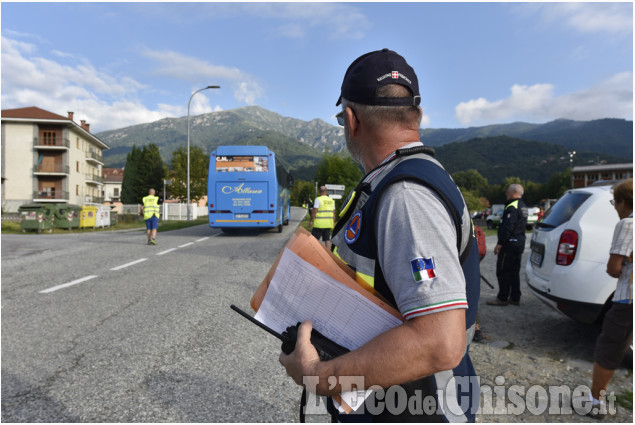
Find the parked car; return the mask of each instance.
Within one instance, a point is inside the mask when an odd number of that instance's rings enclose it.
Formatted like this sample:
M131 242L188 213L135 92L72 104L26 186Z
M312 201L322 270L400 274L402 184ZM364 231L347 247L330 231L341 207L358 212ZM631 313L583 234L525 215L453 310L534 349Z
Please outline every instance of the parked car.
M490 229L496 229L500 224L504 210L500 210L493 214L488 216L486 220L487 226ZM539 208L528 208L527 231L533 229L534 225L538 221L538 217L537 213L539 210Z
M584 323L592 323L601 319L608 308L616 287L616 279L605 273L614 229L619 217L610 202L612 198L611 186L601 186L569 190L546 212L542 220L536 225L532 235L530 257L525 269L528 284L531 291L546 304L575 320Z

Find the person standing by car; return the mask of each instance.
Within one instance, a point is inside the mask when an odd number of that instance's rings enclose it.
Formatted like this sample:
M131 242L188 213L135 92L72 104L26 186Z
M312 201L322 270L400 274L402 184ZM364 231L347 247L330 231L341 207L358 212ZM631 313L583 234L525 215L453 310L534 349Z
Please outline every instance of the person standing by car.
M312 235L319 240L322 239L327 249L331 250L331 231L334 227L334 223L336 219L335 203L333 199L328 196L328 192L326 186L320 186L320 196L316 198L312 211L309 225L312 229Z
M615 228L607 268L607 274L618 279L612 305L605 316L602 327L602 331L596 342L591 393L592 409L588 415L597 419L603 418L606 412L605 399L607 387L614 374L614 370L618 367L632 342L633 314L632 282L633 276L633 179L628 179L614 186L612 203L620 219Z
M500 306L505 306L510 303L519 306L521 294L520 287L520 273L522 254L524 250L526 237L525 236L528 213L527 207L521 198L525 192L521 184L511 184L506 191L507 201L498 230L498 241L493 253L498 256L496 273L499 285L499 291L496 297L487 301L487 305Z
M159 215L159 197L155 196L155 190L151 188L147 197L143 197L143 202L142 211L146 225L147 233L148 245L156 245L156 235L158 227Z

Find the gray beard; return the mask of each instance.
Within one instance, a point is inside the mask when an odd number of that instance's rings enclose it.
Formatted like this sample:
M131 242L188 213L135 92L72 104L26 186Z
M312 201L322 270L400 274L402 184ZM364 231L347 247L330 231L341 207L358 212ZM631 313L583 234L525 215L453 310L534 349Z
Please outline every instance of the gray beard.
M353 160L357 162L364 168L364 164L362 160L362 152L359 146L356 145L350 138L347 131L345 129L345 139L347 148Z

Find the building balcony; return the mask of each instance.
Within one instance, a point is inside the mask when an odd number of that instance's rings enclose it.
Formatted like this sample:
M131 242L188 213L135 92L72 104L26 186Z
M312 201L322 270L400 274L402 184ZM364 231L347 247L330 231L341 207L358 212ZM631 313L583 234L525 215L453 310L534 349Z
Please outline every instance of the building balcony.
M50 165L45 165L42 164L38 165L34 165L33 169L34 175L59 176L66 176L70 174L70 167L67 165L56 164Z
M34 191L33 194L33 202L66 202L70 200L69 192L59 191Z
M104 181L104 180L103 176L92 174L87 174L84 176L87 184L103 185Z
M36 137L33 142L35 148L41 150L70 150L70 140L67 138L62 138L53 140Z
M85 198L85 203L90 204L103 204L104 202L104 197L94 196L90 195L86 195Z
M103 165L103 157L100 153L91 151L87 151L89 152L85 152L85 157L87 162L96 163L100 165Z

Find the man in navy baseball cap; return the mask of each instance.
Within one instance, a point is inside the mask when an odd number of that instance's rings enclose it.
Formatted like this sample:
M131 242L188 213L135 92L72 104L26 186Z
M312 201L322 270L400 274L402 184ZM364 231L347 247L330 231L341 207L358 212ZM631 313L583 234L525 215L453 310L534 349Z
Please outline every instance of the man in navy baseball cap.
M327 407L335 422L474 422L479 405L480 386L467 349L473 338L480 287L478 251L473 238L469 211L461 193L449 174L431 155L431 150L420 142L422 111L417 76L402 56L388 49L366 53L354 61L346 71L337 103L342 110L336 116L343 129L347 148L352 158L362 164L366 175L346 200L332 236L333 253L351 267L359 283L394 308L393 312L403 318L403 322L387 330L374 328L375 322L367 322L372 332L382 332L357 349L323 362L311 342L312 323L305 321L299 328L295 350L289 354L281 353L279 360L296 383L306 385L305 377L311 377L316 385L305 389L320 395L332 396L351 390L345 379L355 376L357 389L382 389L370 393L360 407L349 412L335 397L328 398ZM342 309L352 323L360 324L367 320L357 311L333 303L333 310ZM323 324L315 322L317 330L321 331ZM346 338L339 334L341 344Z
M341 94L335 106L339 106L343 98L359 104L383 106L418 106L421 100L417 77L413 69L401 55L388 49L383 49L362 55L351 64L347 70L341 88ZM409 89L411 96L394 98L377 96L377 89L388 84L399 84Z

